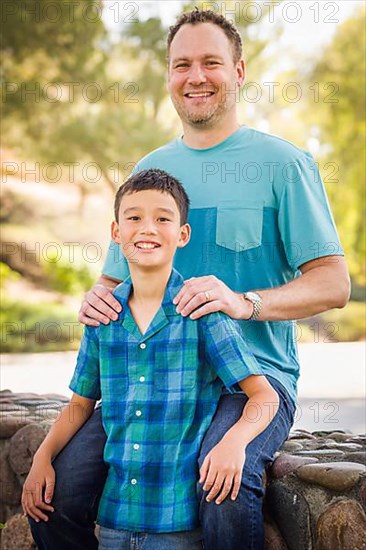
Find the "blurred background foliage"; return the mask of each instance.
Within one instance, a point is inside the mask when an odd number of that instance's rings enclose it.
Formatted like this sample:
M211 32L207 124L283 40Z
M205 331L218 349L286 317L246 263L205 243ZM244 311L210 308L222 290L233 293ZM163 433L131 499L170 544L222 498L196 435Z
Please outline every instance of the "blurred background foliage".
M91 0L73 3L73 9L64 1L7 0L3 13L2 66L2 203L0 214L2 229L1 268L3 313L2 345L5 352L77 349L80 327L75 328L75 338L69 338L69 323L74 323L82 293L90 287L100 271L102 255L108 245L113 193L126 177L140 157L180 133L180 122L170 103L166 86L166 58L165 43L168 25L158 16L125 18L119 28L112 32L101 13L107 2ZM342 311L330 312L302 323L301 340L314 340L314 322L321 326L321 336L350 341L364 338L365 328L364 296L366 280L364 266L365 242L365 208L364 193L365 171L365 7L361 2L358 11L339 26L331 42L314 58L310 57L289 69L277 69L276 61L281 52L276 47L283 32L283 22L268 26L269 4L250 19L250 10L235 20L243 37L248 87L253 81L262 85L269 79L281 86L296 81L302 89L313 90L296 102L290 102L280 93L272 101L264 100L254 104L242 101L240 111L242 121L293 141L302 148L317 143L315 155L325 182L339 232L346 251L353 284L352 303ZM57 322L62 329L58 337L44 337L48 323ZM208 2L182 2L182 8L188 10ZM91 258L87 248L91 242L99 253ZM234 8L236 2L226 2L226 9ZM332 327L335 322L339 327L335 335ZM30 334L38 331L38 340ZM33 169L37 174L25 173ZM240 6L251 4L246 0Z

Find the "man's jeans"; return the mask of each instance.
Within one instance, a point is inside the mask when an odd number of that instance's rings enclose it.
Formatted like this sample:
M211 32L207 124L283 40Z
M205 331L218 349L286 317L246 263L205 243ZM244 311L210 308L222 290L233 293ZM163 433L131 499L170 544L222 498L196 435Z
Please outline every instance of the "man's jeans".
M100 536L99 550L203 550L202 539L202 534L201 529L172 533L159 533L155 534L147 533L135 533L123 530L114 530L107 528L101 527Z
M53 464L56 471L56 485L54 497L52 501L55 511L49 515L49 521L37 523L30 519L32 533L39 550L97 550L98 542L94 534L94 524L100 495L104 485L107 469L103 462L103 450L106 438L101 423L101 412L99 407L89 420L57 457ZM272 378L268 377L270 383L278 393L280 398L280 408L268 427L247 446L241 489L236 501L232 501L228 498L218 506L214 501L207 503L201 486L197 484L200 520L203 528L204 546L206 550L263 550L264 536L262 506L264 491L262 479L264 469L273 459L274 454L286 439L293 422L295 411L295 406L282 385ZM231 426L239 419L248 398L242 394L225 394L221 398L214 418L202 444L199 462L200 466L206 454L216 445ZM269 407L264 410L254 409L249 413L254 422L262 414L269 414Z

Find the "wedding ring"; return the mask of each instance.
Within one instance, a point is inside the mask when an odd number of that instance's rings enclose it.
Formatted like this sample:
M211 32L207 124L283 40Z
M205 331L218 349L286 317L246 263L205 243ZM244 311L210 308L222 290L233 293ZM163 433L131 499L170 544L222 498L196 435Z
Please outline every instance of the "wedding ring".
M204 293L206 298L206 302L210 301L210 295L208 291L205 291Z

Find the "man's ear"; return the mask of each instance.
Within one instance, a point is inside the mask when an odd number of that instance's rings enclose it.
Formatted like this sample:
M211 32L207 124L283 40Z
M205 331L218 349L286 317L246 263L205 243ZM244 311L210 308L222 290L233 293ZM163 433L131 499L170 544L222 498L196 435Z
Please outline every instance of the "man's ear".
M180 236L177 247L182 248L186 246L190 240L191 233L191 229L190 225L187 223L180 227Z
M119 226L117 222L115 221L113 221L111 225L111 237L113 241L117 244L121 244L121 242L119 230Z
M240 87L244 84L245 78L246 69L245 67L245 63L243 59L240 59L236 66L237 76L237 83Z

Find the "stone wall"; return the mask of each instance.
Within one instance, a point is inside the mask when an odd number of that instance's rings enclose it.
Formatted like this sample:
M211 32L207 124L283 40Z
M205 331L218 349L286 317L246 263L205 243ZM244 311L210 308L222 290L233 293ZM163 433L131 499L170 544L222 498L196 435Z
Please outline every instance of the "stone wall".
M266 493L265 504L266 550L366 550L366 437L340 431L311 433L301 430L292 432L265 475ZM1 530L1 550L30 550L34 548L27 521L22 515L20 504L21 487L28 472L35 452L52 424L58 416L60 409L68 401L65 397L54 395L16 394L4 389L0 394L0 482L1 486L0 503L0 522L6 526Z

